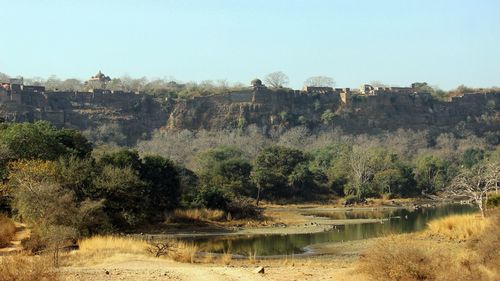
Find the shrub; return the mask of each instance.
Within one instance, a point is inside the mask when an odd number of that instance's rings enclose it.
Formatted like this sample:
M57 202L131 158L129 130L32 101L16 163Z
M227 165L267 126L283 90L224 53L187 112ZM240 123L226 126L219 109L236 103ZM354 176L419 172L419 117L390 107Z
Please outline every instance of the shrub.
M227 210L228 214L230 214L232 218L241 219L258 219L262 218L262 214L263 210L257 206L249 199L235 199L228 204Z
M431 221L428 225L427 233L431 235L439 235L451 239L463 240L467 240L478 235L479 234L483 233L489 224L489 221L472 214L468 215L455 215Z
M395 236L391 236L380 240L373 245L361 258L361 270L369 275L376 280L424 280L431 279L435 271L437 270L436 265L430 258L440 253L430 249L426 249L415 243L403 243Z
M16 230L16 227L13 221L6 216L2 214L0 214L0 248L8 246L10 242L13 238L15 234Z
M4 257L0 259L0 281L54 281L59 280L58 274L51 266L51 262L48 257L38 256L31 257L23 256L10 256L8 257Z
M413 280L417 281L424 280L490 280L487 273L482 268L473 252L463 250L453 249L434 242L425 241L414 239L404 235L390 236L379 240L371 247L367 250L360 260L360 270L364 273L370 276L372 280L402 280L409 281Z
M487 202L487 206L490 207L496 207L500 206L500 195L493 195L489 197Z
M361 198L356 195L346 195L344 199L344 205L353 205L357 203L361 203L367 201L363 198Z
M194 263L196 255L199 249L198 246L193 243L177 242L176 245L170 255L171 258L176 261Z

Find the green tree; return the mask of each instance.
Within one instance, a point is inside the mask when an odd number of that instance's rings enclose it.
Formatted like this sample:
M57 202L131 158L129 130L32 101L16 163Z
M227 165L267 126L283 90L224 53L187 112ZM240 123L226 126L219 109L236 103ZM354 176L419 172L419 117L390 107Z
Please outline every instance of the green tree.
M121 228L132 227L136 226L140 223L145 222L146 218L146 213L144 210L151 206L146 194L146 184L141 180L138 172L129 166L124 168L118 167L111 165L103 165L101 171L94 179L93 186L95 190L94 195L97 198L105 198L105 211L110 218L113 225Z
M240 150L230 147L217 147L209 150L197 156L197 161L199 168L200 182L201 188L220 188L226 192L230 193L236 196L250 196L254 190L254 186L250 178L250 174L252 170L252 166L249 161L243 158Z
M350 153L352 148L348 145L344 143L333 143L316 150L312 151L311 169L315 171L319 171L327 176L329 186L334 193L340 196L344 196L344 187L348 181L350 170L347 164L348 162Z
M313 186L304 186L301 182L308 182L304 176L309 174L304 172L302 167L298 167L299 163L308 166L308 159L304 153L300 150L283 147L273 146L262 150L255 160L253 179L258 188L257 202L259 202L262 191L264 197L273 199L282 198L290 198L294 196L296 191L305 192L304 190L308 188L313 189Z
M71 156L69 157L61 157L56 163L56 181L65 189L72 190L79 201L83 201L85 198L92 197L93 187L92 189L93 177L97 172L96 165L94 159L90 158L79 158L75 156Z
M174 209L179 205L180 193L180 181L179 174L175 165L171 160L158 156L146 156L142 159L142 163L140 173L141 178L147 186L145 191L145 195L148 199L150 205L148 209L151 214L155 215L159 218L163 218L163 214L165 211Z
M102 155L99 161L102 165L112 165L116 167L124 168L126 167L130 167L134 170L139 171L141 167L141 161L139 155L137 151L123 148L113 152Z
M44 121L39 121L34 123L20 123L3 125L0 131L0 142L4 144L12 153L14 158L19 159L35 159L54 160L62 156L74 155L82 157L88 155L91 149L90 145L84 137L76 131L64 129L58 130L48 122Z
M424 195L428 194L432 194L444 188L448 181L448 177L450 165L447 161L434 155L421 155L416 158L415 163L415 169L414 171L416 183L419 191Z

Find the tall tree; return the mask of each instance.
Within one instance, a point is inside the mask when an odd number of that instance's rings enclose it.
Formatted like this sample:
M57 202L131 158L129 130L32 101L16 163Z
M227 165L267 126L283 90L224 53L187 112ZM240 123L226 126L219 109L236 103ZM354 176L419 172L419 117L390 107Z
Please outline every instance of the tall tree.
M336 84L334 79L330 77L326 76L314 76L309 78L304 82L305 86L320 87L334 87L335 85Z
M271 73L267 75L266 76L264 80L270 87L275 88L282 88L288 84L289 82L289 78L287 75L280 71L276 71Z

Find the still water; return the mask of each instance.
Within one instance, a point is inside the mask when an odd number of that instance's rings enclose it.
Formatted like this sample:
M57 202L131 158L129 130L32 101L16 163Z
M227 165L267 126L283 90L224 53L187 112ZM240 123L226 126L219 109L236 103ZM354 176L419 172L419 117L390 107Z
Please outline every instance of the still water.
M256 253L257 256L266 256L300 254L309 251L307 246L320 243L345 241L363 239L381 236L389 234L406 233L422 230L430 220L453 214L470 213L476 211L472 206L455 204L415 209L380 209L372 211L322 211L322 212L303 210L303 214L334 219L377 219L377 222L348 224L335 226L337 227L325 232L306 234L296 234L248 235L237 236L233 235L226 235L206 237L187 238L182 240L191 241L198 245L202 251L217 253L227 252L238 255L247 255Z

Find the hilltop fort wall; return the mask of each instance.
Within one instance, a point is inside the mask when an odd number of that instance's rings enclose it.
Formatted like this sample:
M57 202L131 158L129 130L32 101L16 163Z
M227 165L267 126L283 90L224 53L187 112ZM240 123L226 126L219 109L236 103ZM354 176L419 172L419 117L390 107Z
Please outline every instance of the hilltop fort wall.
M271 90L259 85L240 91L217 95L177 99L156 98L147 94L98 90L91 92L45 92L44 88L12 85L8 87L0 87L0 117L7 121L17 122L47 120L58 126L86 130L110 123L118 124L129 139L131 144L157 129L168 130L219 130L239 128L254 124L265 132L301 125L323 130L339 128L346 132L359 133L374 133L402 128L419 130L424 129L437 132L454 132L458 130L469 130L479 135L487 131L500 131L500 93L478 94L469 94L446 101L437 100L427 93L420 93L404 88L393 89L389 88L367 89L367 94L354 94L348 89L327 89L323 86L302 91L290 90Z

